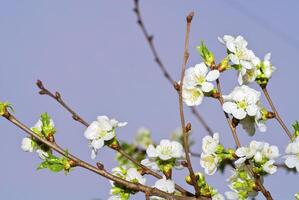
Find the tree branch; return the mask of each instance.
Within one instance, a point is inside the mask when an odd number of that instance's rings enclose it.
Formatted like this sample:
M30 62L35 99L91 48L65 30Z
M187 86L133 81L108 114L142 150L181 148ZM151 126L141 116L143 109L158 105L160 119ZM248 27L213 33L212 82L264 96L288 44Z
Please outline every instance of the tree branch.
M88 127L89 125L84 119L67 105L63 100L59 92L57 92L56 90L55 95L46 88L43 84L41 80L37 80L37 85L40 90L39 94L43 95L47 95L55 100L64 108L70 113L72 114L74 120L79 122L85 126ZM162 176L143 165L133 158L122 149L120 145L116 145L118 146L112 147L110 146L108 147L118 152L122 155L128 159L133 163L140 167L145 172L161 180ZM186 196L192 196L193 194L184 189L180 186L176 184L176 189Z
M117 183L118 184L123 186L129 189L137 191L140 191L144 193L149 194L152 196L157 196L162 197L168 199L173 199L182 200L186 199L190 200L194 200L197 198L193 197L185 197L173 195L162 191L156 188L152 188L141 184L135 183L130 182L118 177L111 174L104 169L103 165L99 164L97 165L102 166L97 168L86 162L69 153L69 154L66 155L64 150L59 146L55 143L49 141L43 138L42 138L35 133L29 128L21 122L19 121L12 115L8 112L7 112L2 116L4 117L9 121L37 140L42 143L47 145L48 146L53 150L71 160L75 163L75 166L78 166L86 169L106 178Z
M187 17L186 19L187 23L186 29L185 42L184 52L182 68L181 73L181 78L179 88L179 106L180 114L181 124L183 135L184 148L186 159L187 168L188 168L191 180L196 192L196 196L200 196L200 189L197 183L196 177L194 172L192 166L189 154L189 142L188 137L189 133L186 131L186 127L184 115L183 103L183 99L182 95L184 80L186 66L189 56L188 47L189 49L189 38L190 28L193 16L194 16L194 12L191 12Z
M274 118L275 116L275 118L279 123L284 130L287 135L291 141L292 139L292 134L287 127L283 121L275 107L274 103L273 103L271 98L266 87L262 86L261 87L263 92L267 100L270 105L271 108L275 115Z
M160 58L158 53L155 47L153 40L154 39L153 35L150 35L147 30L142 18L139 4L139 0L134 0L134 4L135 6L133 10L135 13L137 17L137 23L140 27L147 42L154 57L154 59L158 66L161 70L164 76L168 81L171 85L175 87L177 83L173 79ZM194 107L192 107L190 108L192 113L196 118L203 126L209 135L213 135L213 132L201 115L200 115Z

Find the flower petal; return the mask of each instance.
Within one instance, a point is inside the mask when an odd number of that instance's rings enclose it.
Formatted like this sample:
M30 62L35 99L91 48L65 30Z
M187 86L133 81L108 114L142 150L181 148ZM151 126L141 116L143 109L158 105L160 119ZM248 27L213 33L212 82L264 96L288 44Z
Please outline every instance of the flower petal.
M213 84L209 82L205 82L204 84L203 82L202 88L201 88L203 92L206 92L207 93L213 90L214 86Z
M206 79L208 81L214 81L219 78L220 74L221 73L217 70L213 70L211 71L207 74Z
M237 110L237 105L235 103L231 102L225 102L222 107L223 107L223 110L227 113L231 114L231 113L235 112L236 108Z

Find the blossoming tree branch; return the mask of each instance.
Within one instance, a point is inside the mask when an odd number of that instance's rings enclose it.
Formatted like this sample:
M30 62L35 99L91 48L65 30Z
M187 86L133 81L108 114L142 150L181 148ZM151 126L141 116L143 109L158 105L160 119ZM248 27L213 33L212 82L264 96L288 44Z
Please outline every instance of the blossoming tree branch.
M134 0L135 6L134 11L137 17L137 21L142 30L157 63L167 80L172 84L178 95L181 127L172 135L171 139L163 139L158 144L154 142L148 129L144 128L139 129L133 143L118 140L117 134L128 122L121 122L103 115L99 116L91 123L87 122L71 108L66 103L59 92L53 93L47 89L41 81L37 81L40 94L48 96L56 101L67 111L71 114L73 119L86 127L84 134L87 144L91 151L91 158L96 159L102 148L109 148L116 152L116 159L119 165L109 171L100 161L94 166L73 155L65 148L61 147L55 139L56 130L54 120L46 113L42 113L36 124L30 128L15 117L12 105L7 102L0 102L0 115L29 135L22 140L21 147L23 151L37 154L41 160L37 170L47 169L53 172L63 172L67 174L76 168L81 167L111 181L110 200L121 200L134 199L134 195L139 192L144 193L145 199L157 200L168 199L182 199L243 200L253 198L261 193L265 199L271 200L275 198L263 184L267 180L267 176L275 174L279 170L287 169L299 173L299 123L295 122L291 131L285 125L268 93L267 86L276 68L271 64L271 53L266 54L262 60L249 48L246 40L241 36L236 37L228 35L217 38L226 52L223 59L217 62L214 55L203 42L196 48L203 62L187 68L189 53L189 34L194 13L192 11L186 18L186 32L180 80L176 81L171 77L159 56L153 42L153 37L148 32L142 20L138 0ZM223 147L220 138L227 133L214 133L195 108L201 104L205 98L212 98L219 102L219 106L223 111L226 122L230 128L233 142L230 147ZM252 140L249 144L242 144L237 133L237 129L245 129L248 134L254 138L255 132L267 132L267 120L275 119L281 126L290 142L282 152L277 146L268 142ZM192 125L185 120L184 111L184 104L191 108L192 112L207 131L208 135L202 138L202 148L200 153L191 153L190 148L195 141L189 139ZM232 167L232 175L227 179L230 190L222 194L205 180L205 176L211 176L227 165ZM221 90L220 77L232 70L236 72L238 85L228 94L223 94ZM172 174L177 173L186 168L188 173L184 174L186 183L192 186L193 190L189 190L175 183ZM202 172L194 171L190 156L199 156ZM266 98L272 110L267 109L261 99L262 93ZM156 181L154 185L147 184L147 176L155 177ZM260 86L260 92L250 87L253 83ZM285 159L283 164L276 164L279 158ZM299 192L293 196L299 200Z

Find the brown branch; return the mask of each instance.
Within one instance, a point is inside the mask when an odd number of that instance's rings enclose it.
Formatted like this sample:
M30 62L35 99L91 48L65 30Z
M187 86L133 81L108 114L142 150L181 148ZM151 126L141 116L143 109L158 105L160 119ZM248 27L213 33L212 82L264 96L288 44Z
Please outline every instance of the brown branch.
M185 197L173 195L162 191L156 188L152 188L141 184L135 183L130 182L118 177L111 174L105 170L102 164L97 165L101 167L95 167L71 154L70 153L66 155L65 151L59 146L55 143L53 143L43 138L42 138L35 133L29 128L21 122L19 121L12 115L8 112L7 112L2 116L4 117L9 121L37 140L42 143L47 145L48 146L53 150L69 159L73 162L75 163L75 165L86 169L106 178L117 183L118 184L123 186L129 189L137 191L140 191L144 193L149 194L152 196L157 196L162 197L168 199L175 199L182 200L186 199L190 200L194 200L197 198L193 197Z
M274 116L275 118L279 123L284 130L287 135L290 139L291 141L292 139L292 134L287 127L280 116L268 92L266 86L261 86L263 92L268 102L269 103L272 110L274 112Z
M137 23L140 27L147 42L154 57L154 59L158 66L161 70L164 76L172 86L176 86L177 82L173 79L160 58L158 53L155 47L153 40L154 38L152 34L151 36L147 30L142 18L139 4L139 0L134 0L134 4L135 6L133 10L135 13L137 17ZM200 115L194 107L190 107L191 111L199 122L201 123L209 135L213 135L213 132L201 115Z
M51 92L43 85L42 81L38 80L37 82L37 86L42 90L38 93L42 95L47 95L55 100L64 108L69 112L72 114L74 120L79 122L85 126L88 127L89 125L83 118L69 107L63 100L59 92L55 92L55 95ZM108 147L118 152L122 155L128 159L133 163L140 167L145 172L161 180L162 176L143 165L133 158L122 149L120 145L118 145L113 147L111 146ZM177 187L174 187L184 195L187 196L192 196L193 194L184 189L180 186L176 184L175 186Z
M72 118L77 121L81 123L86 126L89 126L89 124L84 120L74 111L62 100L61 95L60 93L56 91L55 94L55 95L52 93L46 88L44 86L42 82L43 81L38 80L36 84L40 90L39 93L41 95L47 95L51 97L60 103L66 110L72 114Z
M196 177L194 172L192 166L189 154L189 142L188 138L189 134L186 129L186 125L185 121L183 105L183 99L182 95L184 80L186 66L189 56L188 47L189 49L189 38L190 28L193 16L194 16L194 12L191 12L187 17L186 19L187 23L186 29L185 42L184 52L182 68L181 72L181 76L179 90L179 106L180 114L181 124L183 135L183 144L186 158L186 162L192 183L196 192L196 196L200 196L200 189L197 183Z

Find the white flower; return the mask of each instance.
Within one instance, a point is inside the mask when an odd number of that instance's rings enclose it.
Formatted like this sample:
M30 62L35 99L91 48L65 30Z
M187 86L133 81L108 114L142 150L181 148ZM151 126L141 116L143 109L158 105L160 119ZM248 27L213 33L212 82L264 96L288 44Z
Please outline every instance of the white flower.
M33 142L32 139L31 139L27 137L25 138L23 138L21 146L22 150L26 152L33 152L34 150Z
M265 143L262 151L262 154L267 157L267 158L271 160L272 159L278 158L279 156L279 150L277 146L273 145L270 146L268 143Z
M260 98L261 93L245 85L243 85L239 87L238 86L234 88L234 90L228 95L227 96L223 96L225 102L223 105L223 109L226 113L231 114L237 119L241 120L245 118L247 115L253 117L257 115L259 110Z
M109 141L115 137L115 128L124 126L128 123L125 122L121 123L117 121L114 119L110 119L106 116L98 116L96 121L92 122L90 125L86 130L84 134L86 138L90 141L90 145L92 148L92 152L91 156L93 160L96 156L98 150L104 146L105 142L105 141Z
M182 94L183 100L186 104L188 106L193 106L200 105L202 102L204 95L201 89L197 87L183 87L183 91Z
M252 158L255 155L256 151L255 149L246 147L240 147L236 150L235 154L240 158L234 162L236 163L234 164L239 165L243 163L248 159Z
M175 185L173 181L171 180L167 180L164 175L163 178L156 181L154 187L155 188L156 188L165 192L170 193L174 193L175 189ZM155 196L150 197L151 200L163 200L164 198L159 197Z
M234 65L238 65L239 74L238 77L239 84L241 85L244 83L249 83L254 81L256 77L256 69L252 61L256 59L256 57L254 54L251 50L247 49L247 45L248 45L247 41L241 36L234 37L229 35L226 35L222 37L224 38L218 38L220 42L224 44L229 51L229 55L230 60Z
M145 178L138 172L136 168L129 168L127 171L126 180L131 182L135 182L135 183L137 182L144 185L146 182L146 178Z
M270 160L266 162L263 166L263 170L268 173L270 174L274 174L277 170L277 167L273 165L275 161L274 160Z
M264 147L264 143L253 140L253 141L250 142L249 147L240 147L236 150L235 154L240 158L234 163L237 165L239 165L245 162L245 160L249 159L253 157L257 161L262 159L260 158L262 155L260 151L262 151Z
M209 136L209 135L204 137L202 140L202 149L205 154L210 154L215 153L217 147L219 143L219 133L215 133L214 132L213 137Z
M44 160L49 156L48 153L40 149L37 149L36 151L39 156L42 160Z
M270 79L272 75L272 74L276 69L271 63L270 61L271 57L271 53L267 53L264 57L264 61L261 61L259 58L255 57L257 58L253 60L253 63L258 67L257 76L262 78L266 78Z
M288 168L296 168L297 172L299 172L299 137L297 137L295 141L291 142L286 148L285 153L288 155L284 156L286 158L285 163Z
M183 97L183 101L189 106L193 106L201 104L204 96L204 92L206 93L211 92L214 88L214 86L212 82L219 78L220 72L216 70L209 71L208 67L203 62L201 63L194 66L196 67L191 67L187 69L185 75L184 79L182 95Z
M149 146L146 151L149 158L159 158L162 160L168 160L174 158L182 158L184 154L182 145L179 143L175 141L163 140L161 140L159 145L156 146L156 149L153 145L149 145Z
M218 155L213 154L209 154L201 153L200 164L205 170L205 173L209 175L213 175L217 170L218 163L219 159L217 156Z
M216 194L212 196L212 200L225 200L224 196L219 193Z
M220 77L219 76L220 74L218 70L213 70L209 72L208 68L203 61L202 63L194 65L196 66L194 67L192 67L186 70L184 82L184 85L193 87L197 86L200 87L203 92L210 92L214 87L213 83L210 83Z

